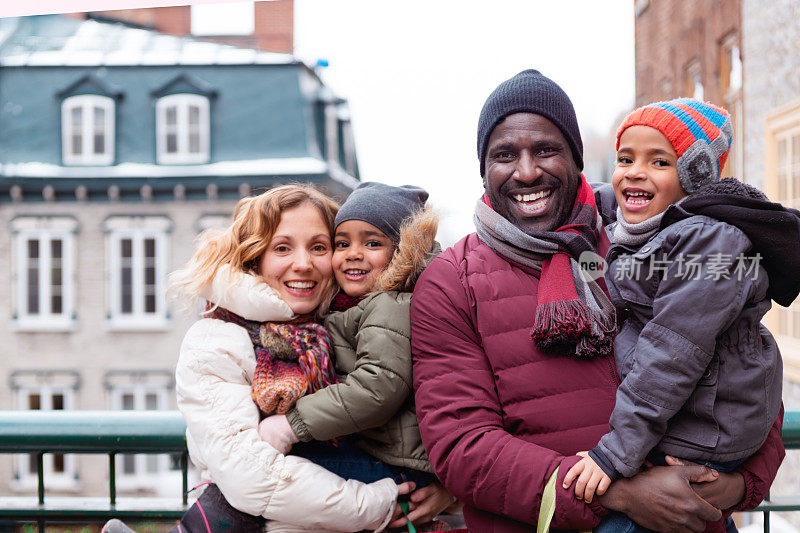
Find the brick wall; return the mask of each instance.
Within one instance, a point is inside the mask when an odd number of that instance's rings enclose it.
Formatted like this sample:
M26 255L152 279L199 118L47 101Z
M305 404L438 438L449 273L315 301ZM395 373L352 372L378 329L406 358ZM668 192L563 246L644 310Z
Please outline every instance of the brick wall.
M190 6L174 6L168 7L147 8L91 12L95 15L111 19L120 20L148 27L161 32L180 36L189 35L191 27Z
M268 51L287 53L293 53L293 0L276 0L272 1L254 2L254 34L246 36L203 36L202 39L239 46L254 47ZM93 12L91 14L111 19L120 20L152 28L158 31L181 36L191 34L191 6L176 6L172 7L148 8Z
M646 2L637 2L635 32L636 106L659 100L687 96L685 69L693 60L699 63L704 89L704 98L713 102L724 102L724 96L720 90L720 48L722 41L728 35L735 34L740 41L741 33L741 0L697 0L693 2L678 0L650 0Z
M255 35L258 48L271 51L293 53L293 0L275 0L275 1L255 3Z

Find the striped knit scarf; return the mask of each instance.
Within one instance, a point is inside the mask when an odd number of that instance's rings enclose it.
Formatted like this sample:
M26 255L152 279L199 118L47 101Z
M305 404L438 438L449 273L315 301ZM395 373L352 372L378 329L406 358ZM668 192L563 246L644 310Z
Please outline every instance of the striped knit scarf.
M583 359L611 355L613 346L613 337L616 330L615 310L607 295L595 281L583 275L578 260L582 252L597 252L600 226L593 191L583 176L570 217L565 224L554 231L543 231L527 234L492 209L486 195L478 202L474 216L478 237L494 251L509 260L540 272L536 313L530 336L539 348L546 351Z
M218 307L205 316L239 325L247 331L253 344L256 356L256 367L251 396L254 401L265 415L286 413L295 403L297 399L305 394L314 392L337 381L331 360L332 342L328 333L323 326L312 322L300 324L249 321L225 309Z

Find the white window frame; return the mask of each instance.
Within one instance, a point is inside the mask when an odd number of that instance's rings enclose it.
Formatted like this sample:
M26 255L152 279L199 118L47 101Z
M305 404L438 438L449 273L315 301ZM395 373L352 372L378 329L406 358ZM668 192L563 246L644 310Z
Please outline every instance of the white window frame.
M700 62L697 60L693 60L686 66L685 73L687 80L688 90L693 94L689 95L697 100L704 101L704 87L702 77L702 70Z
M23 216L11 220L13 248L13 273L15 318L11 327L16 331L40 331L61 332L74 331L76 326L75 311L75 235L79 223L71 217L43 217ZM39 271L38 275L39 297L38 306L40 311L32 314L28 308L28 252L27 245L29 240L39 241ZM53 287L50 278L53 262L50 243L54 240L61 240L61 294L62 300L60 313L52 312L52 303Z
M37 385L26 384L17 388L14 393L17 410L28 410L27 406L28 394L40 394L40 411L51 411L53 394L62 394L64 399L64 410L74 410L74 388L68 385L62 385L43 382ZM74 454L64 454L64 470L61 474L54 472L54 453L44 453L43 458L43 470L45 485L48 489L67 490L74 491L79 489L79 484L77 476L77 462ZM12 490L27 491L38 486L38 477L36 473L29 472L29 463L31 454L16 454L14 467L15 479L12 483Z
M181 472L170 469L170 454L131 454L134 462L134 474L126 473L124 468L125 454L116 454L117 487L122 490L154 489L158 491L161 486L176 482ZM132 394L134 398L133 411L146 411L146 398L148 394L155 394L157 403L156 410L168 410L168 401L170 393L166 385L143 383L142 384L114 385L110 390L111 410L123 410L123 395ZM157 465L154 472L148 472L148 463Z
M800 99L777 110L766 119L765 130L765 173L764 189L768 196L775 201L792 208L800 208L800 179L797 178L800 168L796 162L800 159L794 145L794 139L800 137ZM785 360L791 357L796 360L800 355L800 302L795 302L787 308L773 306L768 315L767 326L775 333ZM784 160L779 159L779 145L781 141L785 143Z
M156 103L156 118L157 158L159 164L200 164L207 163L210 158L210 134L209 99L203 95L184 93L180 93L161 97ZM199 107L198 129L197 133L199 137L199 152L189 152L189 138L191 133L189 125L189 109L192 105ZM176 107L176 124L173 132L167 124L167 110L172 107ZM177 151L173 153L167 152L167 136L172 133L176 134Z
M62 101L62 157L64 165L110 165L114 162L115 138L115 103L112 98L100 95L89 94L69 97ZM105 111L104 130L104 153L95 153L94 146L95 126L93 112L94 108L101 108ZM81 109L81 154L74 154L71 149L72 134L73 126L72 113L73 109Z
M165 297L165 284L167 271L168 245L168 234L171 228L171 222L168 218L159 216L114 216L106 220L105 227L107 234L107 267L108 329L127 331L152 330L160 331L167 330L169 326ZM131 267L132 271L132 312L122 312L122 265L121 248L123 239L130 239L132 243ZM155 309L152 313L145 310L145 266L144 248L146 239L155 239L154 281Z

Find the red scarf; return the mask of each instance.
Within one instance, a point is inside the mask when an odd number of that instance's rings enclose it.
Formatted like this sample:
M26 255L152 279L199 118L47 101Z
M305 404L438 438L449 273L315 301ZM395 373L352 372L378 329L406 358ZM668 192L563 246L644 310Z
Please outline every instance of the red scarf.
M479 205L475 217L479 237L496 252L512 261L541 271L538 290L536 314L530 336L541 350L581 358L611 355L616 324L614 308L604 291L605 286L593 281L586 282L581 275L578 260L583 252L598 252L601 229L593 191L582 175L581 180L570 215L565 224L555 230L526 233L493 211ZM491 208L487 196L483 202Z

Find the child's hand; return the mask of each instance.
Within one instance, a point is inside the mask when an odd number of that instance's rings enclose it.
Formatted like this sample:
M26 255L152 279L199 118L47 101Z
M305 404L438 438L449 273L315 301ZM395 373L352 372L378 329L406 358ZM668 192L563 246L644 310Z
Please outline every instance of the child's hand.
M595 494L599 496L604 494L610 485L611 479L604 472L586 452L579 452L577 455L583 458L569 470L564 479L563 486L565 489L569 488L573 481L577 478L575 489L575 494L578 499L582 499L590 504Z
M291 448L292 444L300 442L289 424L286 415L274 415L266 418L259 423L258 430L260 438L281 453L286 454Z
M416 487L415 483L409 481L397 485L398 491L398 501L402 498L406 501L408 496ZM392 518L393 522L402 521L401 527L406 524L406 519L402 510L398 502L395 507Z
M389 524L388 527L393 528L401 528L405 526L409 520L416 525L424 524L429 522L439 514L453 504L455 500L449 492L443 486L438 483L433 483L412 492L409 498L409 507L410 511L407 516L401 516Z

